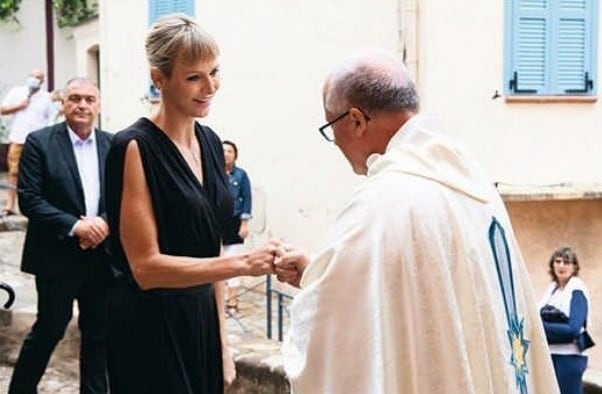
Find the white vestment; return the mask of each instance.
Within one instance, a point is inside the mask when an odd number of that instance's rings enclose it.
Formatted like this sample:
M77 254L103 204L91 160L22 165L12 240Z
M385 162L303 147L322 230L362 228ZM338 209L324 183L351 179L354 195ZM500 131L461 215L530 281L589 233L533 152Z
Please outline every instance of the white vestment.
M333 241L306 267L299 292L291 307L291 326L283 347L284 366L294 393L311 394L321 393L370 394L384 393L417 394L455 393L468 394L493 394L520 393L518 382L520 375L529 394L551 394L559 392L531 284L502 200L494 187L469 159L452 143L442 136L432 132L421 114L409 120L392 139L384 155L372 155L368 160L367 178L335 221ZM517 312L527 344L527 351L509 340L509 323L488 232L493 216L503 225L512 262L512 274ZM520 364L525 356L526 375L518 373L514 365Z

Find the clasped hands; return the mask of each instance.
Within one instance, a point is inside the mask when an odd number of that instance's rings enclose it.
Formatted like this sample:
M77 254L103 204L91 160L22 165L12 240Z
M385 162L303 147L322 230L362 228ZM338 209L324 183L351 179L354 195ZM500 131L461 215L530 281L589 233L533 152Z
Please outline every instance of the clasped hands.
M74 235L78 237L80 248L84 250L96 248L109 234L109 229L108 225L104 219L100 217L91 217L81 216L74 230Z
M276 274L278 280L282 282L288 283L296 287L300 287L300 282L304 271L309 261L309 257L304 253L277 239L272 239L262 248L250 253L249 258L252 264L260 263L254 266L265 274Z

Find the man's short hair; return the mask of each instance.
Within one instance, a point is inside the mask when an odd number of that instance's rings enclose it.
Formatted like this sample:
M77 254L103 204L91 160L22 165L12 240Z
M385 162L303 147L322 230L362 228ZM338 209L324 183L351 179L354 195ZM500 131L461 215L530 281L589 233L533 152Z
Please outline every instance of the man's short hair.
M330 84L331 82L329 102L332 106L337 108L337 112L343 111L350 106L356 106L368 112L381 110L389 112L406 111L416 112L419 108L419 96L415 86L402 62L394 57L382 54L381 58L386 59L386 67L376 61L372 63L367 53L352 59L341 67L331 75ZM398 64L399 68L395 70Z

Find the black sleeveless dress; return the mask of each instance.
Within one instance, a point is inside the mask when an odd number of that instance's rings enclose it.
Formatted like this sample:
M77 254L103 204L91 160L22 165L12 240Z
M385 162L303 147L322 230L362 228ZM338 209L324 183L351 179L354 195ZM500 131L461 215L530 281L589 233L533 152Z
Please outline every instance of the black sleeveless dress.
M151 197L157 227L159 248L162 254L199 257L211 257L219 255L223 229L228 227L233 205L224 168L223 148L219 138L210 128L196 124L195 131L202 150L203 180L202 186L172 141L150 120L143 118L114 136L106 164L105 188L110 237L111 262L116 281L110 304L108 343L109 380L112 394L160 393L178 394L223 393L222 354L218 314L213 285L209 284L180 289L165 289L141 290L133 278L120 241L119 228L125 154L129 141L137 141Z

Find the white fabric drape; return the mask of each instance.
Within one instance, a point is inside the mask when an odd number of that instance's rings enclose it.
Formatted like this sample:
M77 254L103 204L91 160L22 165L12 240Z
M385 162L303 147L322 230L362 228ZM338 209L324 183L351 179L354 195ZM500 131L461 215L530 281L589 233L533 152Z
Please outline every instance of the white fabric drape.
M518 393L502 296L488 237L488 229L493 216L504 226L511 254L518 313L524 320L524 336L530 341L526 359L528 367L527 382L529 393L557 393L558 389L527 271L517 246L504 205L494 187L456 147L442 136L430 131L427 121L420 115L411 119L392 139L385 154L370 156L368 176L335 221L333 240L305 270L300 291L291 306L291 326L283 347L284 366L295 393L428 393L497 394Z

